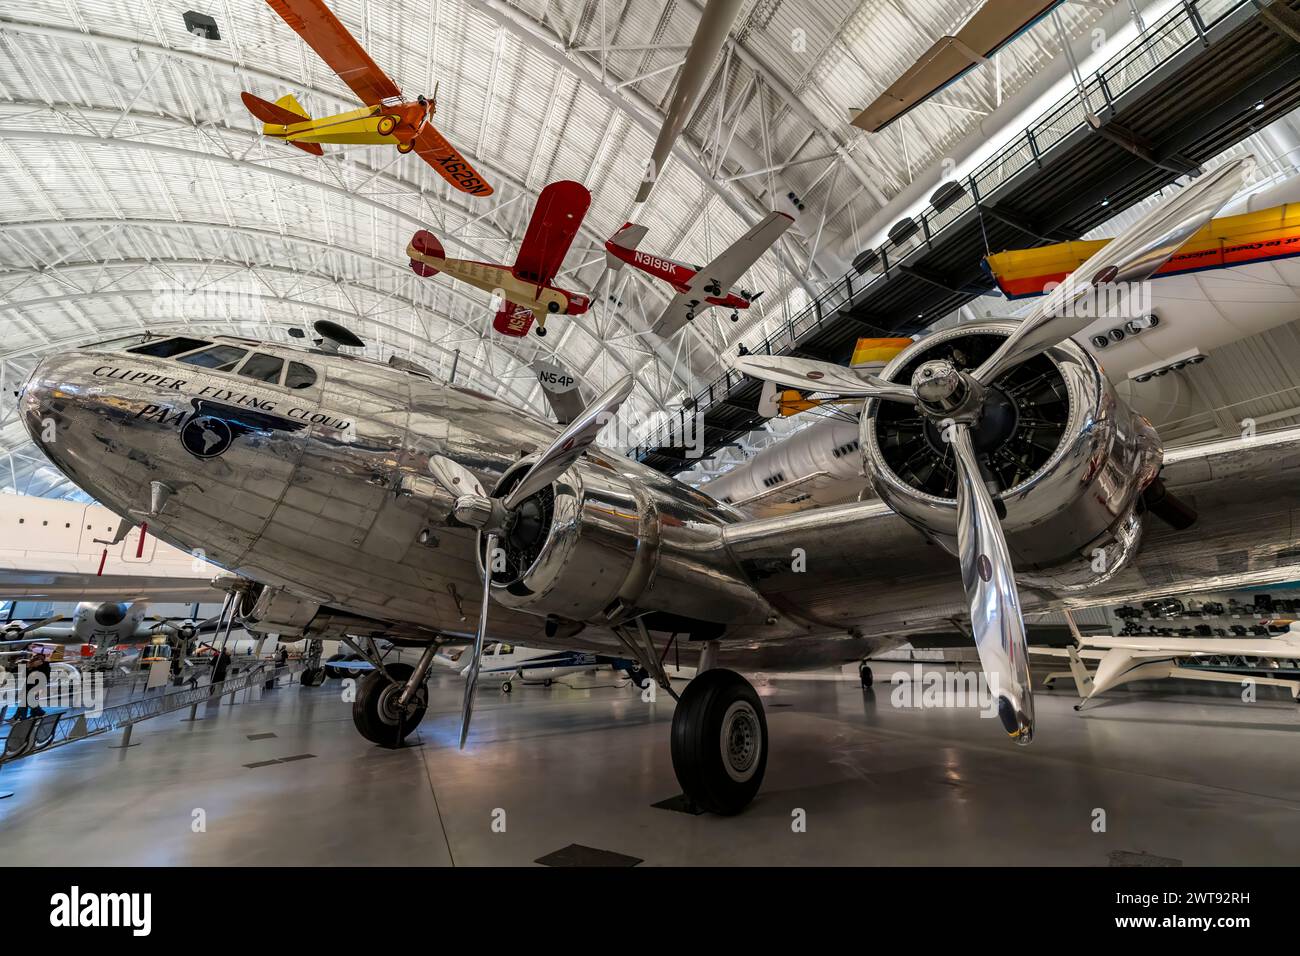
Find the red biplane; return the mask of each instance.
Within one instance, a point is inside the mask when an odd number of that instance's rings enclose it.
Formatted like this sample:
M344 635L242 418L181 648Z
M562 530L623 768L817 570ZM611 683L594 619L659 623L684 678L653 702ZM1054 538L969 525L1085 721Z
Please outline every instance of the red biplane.
M404 101L400 89L377 65L336 16L319 0L266 0L273 10L286 21L365 104L364 108L327 117L311 118L291 93L272 103L245 91L240 95L248 111L263 123L263 135L281 138L310 154L323 155L322 143L343 144L393 144L401 154L413 151L459 191L478 196L489 196L494 190L432 124L430 118L436 111L436 88L433 97L420 96L414 101Z

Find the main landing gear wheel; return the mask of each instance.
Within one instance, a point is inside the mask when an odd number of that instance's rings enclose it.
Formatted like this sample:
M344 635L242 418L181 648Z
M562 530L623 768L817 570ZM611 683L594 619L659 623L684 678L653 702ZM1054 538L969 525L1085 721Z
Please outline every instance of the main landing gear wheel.
M387 664L387 670L393 681L381 670L372 671L361 683L353 707L352 717L357 730L367 740L390 749L397 749L424 718L427 707L427 688L422 685L413 697L407 710L399 714L398 703L407 680L415 670L411 665L401 663Z
M690 322L694 320L696 314L692 311L688 311L686 314L686 321Z
M314 668L308 667L303 670L300 675L299 679L301 686L320 686L325 680L325 672L323 668Z
M872 670L865 662L859 664L859 673L861 685L863 689L868 689L872 687L873 683L873 675Z
M396 147L397 151L401 154L409 154L415 147L415 143L413 139L405 142L399 142Z
M737 311L733 311L730 316L730 320L734 323L739 321L739 315Z
M544 337L546 334L546 330L544 326L539 325L537 328L536 333L539 337Z
M376 129L379 134L384 136L391 135L398 125L398 121L396 117L389 115L381 116L377 123Z
M504 680L501 685L501 691L506 694L510 694L513 688L512 681L508 680Z
M671 737L671 752L675 773L687 799L700 808L721 815L734 815L748 805L759 790L765 771L768 747L768 733L762 704L752 685L737 673L726 669L714 668L698 674L682 693L674 714Z

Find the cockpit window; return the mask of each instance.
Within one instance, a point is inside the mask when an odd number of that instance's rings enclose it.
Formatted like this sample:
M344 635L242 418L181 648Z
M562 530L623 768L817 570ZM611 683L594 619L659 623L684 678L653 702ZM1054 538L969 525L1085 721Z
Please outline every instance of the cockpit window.
M167 358L207 346L209 341L183 337L173 337L160 340L152 341L128 350L132 353L161 358Z
M239 375L263 382L274 384L278 384L283 363L281 358L263 353L254 353L239 370Z
M317 377L315 371L308 366L301 363L290 361L285 381L285 387L295 389L307 388L315 384Z
M248 350L227 345L215 345L211 347L179 359L179 361L217 371L231 371L247 353Z

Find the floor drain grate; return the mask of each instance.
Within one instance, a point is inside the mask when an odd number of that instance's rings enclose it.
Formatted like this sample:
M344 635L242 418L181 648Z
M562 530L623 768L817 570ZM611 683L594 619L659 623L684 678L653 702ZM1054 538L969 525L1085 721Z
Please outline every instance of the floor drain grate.
M266 732L264 733L250 734L246 736L249 741L258 740L276 738L277 734L273 732Z
M632 867L644 861L638 858L615 852L576 844L571 845L537 859L536 863L546 866L557 867Z

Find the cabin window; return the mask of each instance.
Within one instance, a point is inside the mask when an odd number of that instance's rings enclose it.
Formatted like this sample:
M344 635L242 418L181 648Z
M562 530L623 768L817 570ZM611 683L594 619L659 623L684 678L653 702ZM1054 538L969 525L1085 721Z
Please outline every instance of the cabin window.
M284 383L287 388L300 389L309 387L315 384L317 377L315 371L308 366L298 362L291 361L288 365L288 369Z
M162 358L168 358L198 349L210 344L208 341L183 337L175 337L151 342L126 350L131 353Z
M278 384L284 362L281 358L263 353L254 353L239 370L239 375L262 382L273 384Z
M246 349L228 345L214 345L214 346L184 357L178 360L184 363L198 366L216 371L231 371L247 353Z

